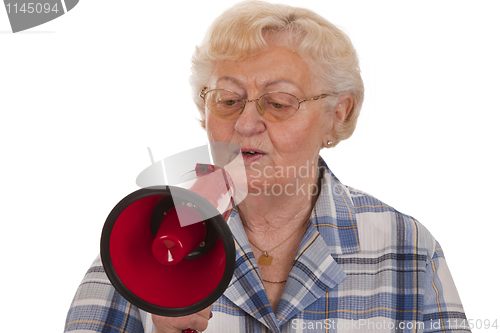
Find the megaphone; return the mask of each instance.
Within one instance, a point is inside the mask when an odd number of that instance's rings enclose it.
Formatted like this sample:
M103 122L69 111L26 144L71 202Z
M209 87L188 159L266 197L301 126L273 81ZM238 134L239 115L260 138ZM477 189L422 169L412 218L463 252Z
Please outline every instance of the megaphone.
M175 186L169 185L152 186L135 191L124 198L114 207L107 218L102 231L100 249L104 269L111 283L120 294L132 304L149 313L171 317L184 316L198 312L214 303L225 291L231 280L235 265L235 245L227 221L235 201L237 189L228 170L234 170L235 159L231 159L233 167L228 167L229 163L221 167L211 164L197 163L192 173L196 176L186 182Z

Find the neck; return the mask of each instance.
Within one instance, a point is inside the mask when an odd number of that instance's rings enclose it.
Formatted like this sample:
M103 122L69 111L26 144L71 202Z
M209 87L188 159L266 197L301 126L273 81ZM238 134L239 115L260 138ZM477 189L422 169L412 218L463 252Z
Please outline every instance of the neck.
M240 216L250 241L257 245L270 246L279 242L287 237L296 230L303 233L306 225L319 193L319 179L311 186L304 184L302 191L295 189L294 195L274 195L262 192L258 196L250 193L243 202L238 205ZM298 229L302 224L304 228Z

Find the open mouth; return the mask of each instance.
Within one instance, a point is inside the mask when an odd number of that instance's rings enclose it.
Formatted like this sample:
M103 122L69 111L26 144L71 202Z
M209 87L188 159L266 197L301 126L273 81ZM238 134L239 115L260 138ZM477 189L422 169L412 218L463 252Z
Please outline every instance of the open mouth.
M248 162L253 161L254 161L266 154L265 153L261 151L252 149L242 149L242 153L244 160Z

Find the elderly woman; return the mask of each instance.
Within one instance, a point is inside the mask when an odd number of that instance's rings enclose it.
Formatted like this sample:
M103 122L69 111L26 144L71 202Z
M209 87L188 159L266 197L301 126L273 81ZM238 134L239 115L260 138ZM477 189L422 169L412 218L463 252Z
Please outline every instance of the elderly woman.
M320 156L321 148L332 148L353 133L363 100L363 86L356 53L349 39L342 31L320 16L306 9L252 1L238 4L220 16L212 25L206 37L193 56L192 84L196 103L201 113L201 123L210 141L235 143L242 149L247 175L249 196L232 211L229 223L236 244L236 270L227 291L209 308L189 316L173 318L150 315L128 303L108 283L98 259L85 278L68 315L66 331L141 332L174 333L189 328L207 332L246 332L423 331L429 332L468 331L462 306L439 244L419 222L369 195L341 184Z

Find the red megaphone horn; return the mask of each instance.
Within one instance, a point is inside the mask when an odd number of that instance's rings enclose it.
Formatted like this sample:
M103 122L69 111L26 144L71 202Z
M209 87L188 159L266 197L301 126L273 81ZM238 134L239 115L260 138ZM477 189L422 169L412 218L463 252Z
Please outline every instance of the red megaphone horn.
M120 201L110 213L104 225L101 238L101 257L106 274L117 291L132 304L150 313L171 317L184 316L198 312L214 303L225 291L233 275L235 263L235 248L232 234L227 224L227 220L234 204L234 184L228 173L222 168L207 164L197 164L195 168L196 178L180 187L176 186L156 186L141 189L130 194Z

